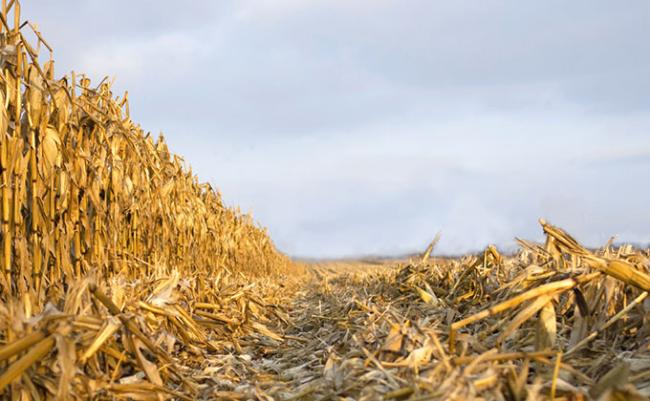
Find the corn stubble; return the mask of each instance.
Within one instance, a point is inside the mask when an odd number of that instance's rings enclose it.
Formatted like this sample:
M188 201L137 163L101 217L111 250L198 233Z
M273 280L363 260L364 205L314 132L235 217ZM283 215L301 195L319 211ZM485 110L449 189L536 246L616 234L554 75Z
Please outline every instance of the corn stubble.
M519 240L521 248L514 256L503 255L492 245L482 254L455 258L434 257L438 236L417 261L366 264L358 262L300 265L276 251L266 232L248 216L224 206L218 193L198 181L168 149L162 137L155 141L130 120L127 94L115 99L107 82L93 87L87 78L73 74L55 80L51 48L32 24L20 22L20 1L2 1L0 39L0 151L1 182L0 335L0 389L3 399L20 400L130 399L137 400L195 399L264 400L411 400L476 399L521 400L645 400L650 393L650 320L648 251L609 244L596 251L586 249L563 230L540 220L547 239L545 245ZM39 54L49 52L49 61L39 64ZM24 37L34 36L34 47Z

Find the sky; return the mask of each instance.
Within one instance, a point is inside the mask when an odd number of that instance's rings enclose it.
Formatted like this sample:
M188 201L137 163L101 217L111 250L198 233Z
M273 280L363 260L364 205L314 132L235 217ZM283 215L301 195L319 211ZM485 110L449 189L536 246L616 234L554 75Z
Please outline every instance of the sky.
M603 245L613 234L622 242L650 243L650 27L650 2L639 0L616 2L596 0L549 1L279 0L194 1L144 0L24 0L23 17L36 24L55 51L57 75L85 72L96 82L105 76L115 80L114 94L129 90L131 117L149 132L163 132L172 151L183 156L200 179L219 188L227 203L248 211L269 230L278 248L293 256L336 257L363 255L391 255L422 251L439 231L442 235L436 253L449 254L480 250L490 243L513 250L515 237L542 240L539 217L564 228L588 246Z

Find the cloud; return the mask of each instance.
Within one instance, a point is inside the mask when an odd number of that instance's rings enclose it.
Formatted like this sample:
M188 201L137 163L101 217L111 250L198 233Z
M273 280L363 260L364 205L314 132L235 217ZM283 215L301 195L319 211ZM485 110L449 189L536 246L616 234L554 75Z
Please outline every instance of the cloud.
M253 210L283 250L296 255L321 256L417 251L439 230L443 230L439 252L477 250L489 243L511 246L513 236L540 238L539 216L563 226L590 245L597 245L618 232L623 240L647 241L650 220L645 203L650 192L642 183L647 179L650 120L648 99L650 55L646 34L650 2L632 1L624 8L606 1L540 2L465 0L451 3L423 1L337 1L255 0L177 3L169 1L42 1L26 3L23 10L55 47L58 71L83 70L99 78L116 75L115 93L129 89L132 115L148 130L165 132L173 150L183 155L199 176L221 188L227 201Z
M79 69L97 80L107 74L107 65L111 66L110 70L111 75L127 82L136 82L145 80L152 81L151 76L157 77L161 86L172 80L181 81L192 71L196 64L201 62L206 56L209 50L202 46L195 36L185 33L168 32L157 36L135 39L127 41L112 40L81 55Z

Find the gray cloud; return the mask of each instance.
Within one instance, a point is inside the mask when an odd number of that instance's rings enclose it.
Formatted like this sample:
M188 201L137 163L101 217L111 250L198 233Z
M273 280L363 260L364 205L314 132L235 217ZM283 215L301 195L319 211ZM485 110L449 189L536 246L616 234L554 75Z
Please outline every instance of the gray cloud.
M650 241L647 206L650 138L649 95L650 46L646 38L650 4L641 0L615 4L605 1L456 1L340 1L252 0L212 2L126 1L36 1L24 4L24 16L37 23L56 49L57 71L86 71L93 77L116 76L115 93L129 88L132 114L147 130L164 131L173 149L184 156L201 178L216 183L229 201L250 209L269 229L281 248L291 253L311 256L406 252L422 247L442 229L441 252L457 252L478 249L490 242L511 246L514 235L539 239L538 216L564 226L592 246L604 241L613 233L628 241Z

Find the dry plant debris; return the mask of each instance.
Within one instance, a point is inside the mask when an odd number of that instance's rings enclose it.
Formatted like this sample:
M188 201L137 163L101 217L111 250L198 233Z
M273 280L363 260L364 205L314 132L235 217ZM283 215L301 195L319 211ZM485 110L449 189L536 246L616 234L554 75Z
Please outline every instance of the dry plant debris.
M265 231L245 215L224 206L218 193L198 181L177 156L171 154L161 138L155 141L130 120L127 95L114 99L107 81L92 89L89 80L74 74L55 81L51 48L32 24L20 20L20 2L3 0L0 21L0 205L2 209L0 273L0 394L7 400L194 400L314 400L647 400L650 395L650 283L648 251L610 244L590 251L562 230L541 220L547 243L541 244L520 240L521 249L514 255L503 255L492 245L482 254L455 258L434 257L436 238L419 259L408 262L353 262L298 264L276 251ZM40 65L39 52L50 51L50 60ZM25 36L35 36L35 46L30 45Z
M547 240L543 245L520 240L521 250L514 256L501 255L492 245L481 255L471 255L460 258L433 258L428 250L420 260L367 273L324 273L305 293L292 335L308 341L297 349L289 344L277 352L282 356L278 371L291 372L292 379L279 399L291 399L438 400L492 399L501 400L646 400L650 392L650 307L644 282L648 277L649 253L627 246L615 247L610 244L596 251L587 250L563 230L541 221ZM290 363L306 350L307 357L297 372Z
M0 377L0 387L14 399L138 399L317 400L647 400L650 393L650 304L641 278L648 276L649 252L609 244L596 251L587 250L561 229L542 222L548 240L542 245L520 240L521 249L515 256L502 255L492 246L482 254L455 258L440 258L429 255L407 263L385 262L370 263L348 262L307 265L303 275L249 276L223 272L211 277L182 277L179 272L155 271L136 280L118 274L100 286L96 277L85 277L70 287L58 303L49 302L39 314L30 313L30 305L19 299L3 304L3 332L16 334L0 348L0 359L7 365Z

